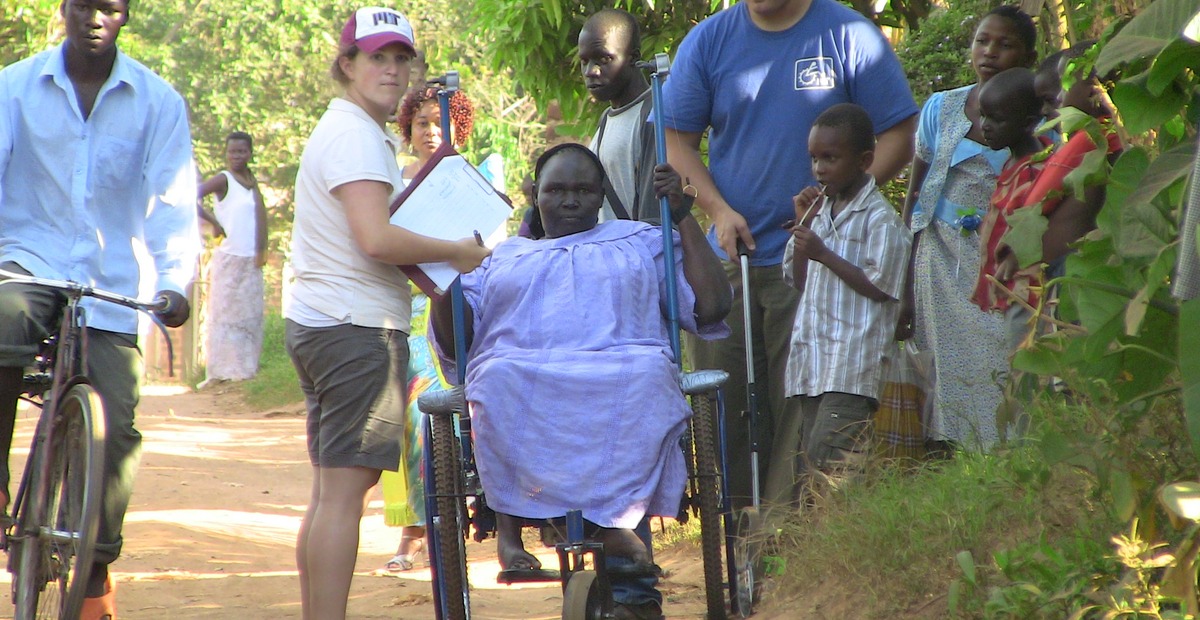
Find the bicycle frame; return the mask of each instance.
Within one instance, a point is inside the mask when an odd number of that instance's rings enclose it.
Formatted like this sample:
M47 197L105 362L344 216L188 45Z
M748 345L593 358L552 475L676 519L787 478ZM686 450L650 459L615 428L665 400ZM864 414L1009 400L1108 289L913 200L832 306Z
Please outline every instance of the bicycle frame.
M83 596L78 584L85 584L91 569L91 555L99 519L99 498L102 488L104 418L101 405L81 402L79 410L63 409L64 400L72 390L80 390L71 398L83 402L89 394L99 402L87 379L86 369L88 334L85 308L80 303L84 297L92 297L150 314L167 309L167 301L161 298L149 303L71 282L46 279L0 270L0 284L15 283L56 291L63 296L57 332L45 340L34 365L35 373L24 377L20 398L41 409L30 454L14 500L12 521L4 526L10 533L7 544L15 544L16 554L10 553L9 570L14 573L13 597L17 618L24 618L37 612L39 592L46 588L42 580L60 581L48 567L67 568L60 574L65 594L60 613L74 616ZM83 476L79 527L63 526L53 500L71 502L60 488L58 497L51 496L64 470ZM71 424L81 420L86 444L78 458L84 458L82 472L57 460L63 458L58 452L67 449L67 444L58 445L56 441L69 442ZM66 564L55 565L47 556L49 545L80 545L84 551L67 551ZM157 326L165 332L165 327L151 314ZM36 591L30 588L29 579L35 579ZM167 337L168 352L173 351ZM58 466L70 468L56 472Z

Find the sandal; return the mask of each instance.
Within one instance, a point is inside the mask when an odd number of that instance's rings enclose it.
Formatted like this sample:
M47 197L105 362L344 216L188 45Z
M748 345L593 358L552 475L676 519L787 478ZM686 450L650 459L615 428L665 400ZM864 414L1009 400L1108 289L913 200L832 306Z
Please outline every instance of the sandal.
M110 572L105 582L103 595L95 597L88 597L84 599L80 615L80 620L113 620L117 619L115 597L115 582Z
M414 568L413 562L415 554L397 554L385 564L385 569L391 573L395 573L408 571Z
M403 539L409 541L410 552L406 554L398 553L391 558L385 565L385 569L391 573L405 572L413 569L415 561L419 555L424 555L424 539L421 538ZM428 565L428 560L426 557L426 565Z

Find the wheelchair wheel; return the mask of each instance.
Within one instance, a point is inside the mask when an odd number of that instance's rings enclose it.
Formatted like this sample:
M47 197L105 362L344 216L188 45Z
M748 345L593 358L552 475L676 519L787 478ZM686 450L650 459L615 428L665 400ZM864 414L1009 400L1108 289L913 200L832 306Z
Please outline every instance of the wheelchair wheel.
M721 477L717 453L718 442L714 427L713 394L701 394L692 397L693 415L691 420L696 474L695 483L697 495L695 499L699 512L707 613L708 620L723 620L726 616L724 594L725 586L722 574L721 550L722 546L720 497Z
M603 620L605 614L603 596L596 571L584 570L571 574L564 595L562 620Z
M466 567L462 521L464 510L462 494L462 477L459 441L454 432L452 414L435 414L430 416L432 426L434 479L438 519L436 524L440 564L437 568L442 579L447 607L443 617L449 620L463 620L467 619L466 602Z
M733 548L733 561L737 578L731 595L738 615L743 619L752 616L754 606L760 598L762 569L761 558L762 517L757 508L747 507L738 512L736 530L738 535Z
M50 422L49 444L36 444L31 454L29 487L22 495L15 538L10 542L15 549L12 563L15 616L22 618L78 618L92 564L99 525L103 476L105 427L103 409L99 397L89 384L77 384L68 389L59 400L55 411L38 424Z

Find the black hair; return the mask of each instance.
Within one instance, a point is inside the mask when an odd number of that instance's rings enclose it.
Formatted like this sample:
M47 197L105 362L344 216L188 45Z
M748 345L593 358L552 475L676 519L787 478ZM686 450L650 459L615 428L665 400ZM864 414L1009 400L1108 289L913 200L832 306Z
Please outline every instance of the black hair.
M252 147L253 147L253 140L249 133L239 131L233 131L228 134L225 139L226 144L234 140L242 140Z
M1014 24L1018 35L1029 54L1036 54L1037 30L1032 17L1017 5L1002 5L991 10L983 17L994 15L1008 19Z
M1003 71L992 77L983 88L990 90L999 90L1003 94L1006 107L1012 106L1032 117L1040 116L1042 101L1034 87L1034 73L1030 70L1023 67L1015 67Z
M1059 63L1069 50L1059 50L1044 58L1038 66L1037 70L1037 74L1057 75L1059 72Z
M603 164L597 155L587 147L581 144L568 142L554 146L547 150L536 160L533 179L533 201L529 223L530 232L532 239L540 239L546 236L537 203L537 196L541 178L541 172L550 159L559 154L569 150L583 154L593 163L600 174L602 187L606 178L606 174Z
M1060 66L1064 60L1068 61L1078 58L1085 54L1097 44L1093 37L1085 41L1081 41L1066 49L1059 50L1054 53L1055 59L1054 69L1055 73L1061 73ZM1092 76L1096 76L1096 70L1092 69ZM1043 72L1042 67L1038 67L1038 72Z
M627 11L613 8L605 8L591 15L584 23L583 28L585 29L594 24L600 29L610 28L614 26L622 26L628 34L628 52L635 58L640 56L641 37L640 29L635 17Z
M865 109L858 105L851 103L842 103L831 106L824 111L813 121L813 127L841 128L856 154L875 150L875 135L872 121Z

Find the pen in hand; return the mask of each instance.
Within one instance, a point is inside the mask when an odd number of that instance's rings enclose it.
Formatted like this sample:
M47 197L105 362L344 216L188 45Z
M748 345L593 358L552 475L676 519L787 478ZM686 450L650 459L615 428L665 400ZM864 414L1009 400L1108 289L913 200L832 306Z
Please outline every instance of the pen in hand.
M482 247L485 246L484 241L480 234L478 230L473 231L474 237L478 245Z

